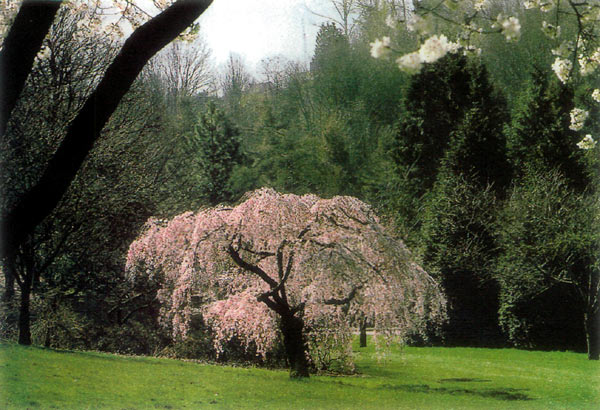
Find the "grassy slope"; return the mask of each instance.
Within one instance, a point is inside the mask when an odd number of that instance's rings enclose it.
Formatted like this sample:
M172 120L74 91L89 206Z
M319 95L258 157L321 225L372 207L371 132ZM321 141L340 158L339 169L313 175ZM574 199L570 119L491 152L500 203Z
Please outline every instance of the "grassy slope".
M290 381L286 371L203 365L173 360L149 358L128 358L96 353L62 352L0 343L0 408L174 408L270 408L274 409L303 408L307 409L386 408L487 408L571 408L575 409L600 408L600 363L587 361L585 355L570 353L457 348L405 348L402 352L395 350L381 364L375 360L372 348L361 349L357 356L359 375L342 377L316 376L304 381Z

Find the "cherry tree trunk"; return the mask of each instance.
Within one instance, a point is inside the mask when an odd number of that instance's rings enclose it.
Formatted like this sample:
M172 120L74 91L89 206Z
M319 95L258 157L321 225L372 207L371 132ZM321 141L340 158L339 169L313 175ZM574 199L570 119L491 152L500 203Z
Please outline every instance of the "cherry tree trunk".
M590 312L585 314L585 326L588 357L589 360L600 360L600 316L599 312Z
M20 305L19 312L18 326L19 330L18 343L22 345L31 345L30 315L30 301L31 287L28 283L24 283L21 289Z
M367 347L367 330L366 332L367 325L367 321L364 319L360 321L359 330L360 334L359 339L360 343L360 347Z
M283 336L284 344L290 368L290 378L298 378L309 377L309 367L307 357L307 347L304 339L303 332L304 323L302 318L297 317L292 314L281 315L281 329Z

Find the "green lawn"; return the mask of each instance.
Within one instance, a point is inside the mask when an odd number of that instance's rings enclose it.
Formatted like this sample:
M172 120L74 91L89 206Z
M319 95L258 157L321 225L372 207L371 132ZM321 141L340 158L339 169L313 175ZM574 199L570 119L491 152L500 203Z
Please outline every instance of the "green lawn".
M485 409L548 408L600 409L600 363L588 361L583 354L555 352L530 352L508 349L436 348L408 348L393 351L384 362L377 362L372 348L356 349L359 375L338 377L315 376L303 381L291 381L286 371L206 365L167 359L145 358L129 358L91 352L65 352L0 343L0 408L64 408L167 409L194 408L326 409L437 408L443 409L472 408Z

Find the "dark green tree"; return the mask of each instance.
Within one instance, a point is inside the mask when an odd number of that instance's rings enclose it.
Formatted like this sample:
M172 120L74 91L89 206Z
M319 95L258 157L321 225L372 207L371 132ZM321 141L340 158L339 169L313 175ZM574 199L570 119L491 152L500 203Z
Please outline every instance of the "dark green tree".
M408 88L404 102L404 114L398 127L397 139L393 154L400 173L406 178L418 180L419 189L415 194L420 196L432 188L444 153L450 141L450 133L457 128L464 116L464 112L471 106L470 91L471 75L468 68L469 64L467 58L450 55L435 63L426 65L419 74L414 76Z
M451 135L449 146L446 151L432 192L428 194L422 232L425 268L436 275L445 289L449 302L449 320L445 329L446 341L452 344L489 345L499 344L501 337L497 321L498 301L498 286L493 274L498 251L494 235L497 210L497 199L503 196L510 178L510 170L507 162L502 117L494 119L493 110L502 111L502 106L495 105L496 101L486 104L480 99L465 114L463 121Z
M504 195L511 178L511 171L507 160L504 127L508 118L505 100L492 84L485 68L480 61L451 55L437 63L425 67L423 72L414 78L405 101L406 114L400 126L397 141L396 157L401 188L406 189L399 196L409 199L402 209L406 213L398 218L412 224L413 235L419 237L412 242L421 246L423 254L424 267L438 278L445 290L449 301L449 319L445 334L446 342L451 344L486 345L499 344L500 334L497 323L498 291L493 275L494 262L497 255L497 246L494 239L496 204Z
M570 113L574 106L574 93L571 86L560 83L553 74L538 69L533 72L529 85L520 97L514 110L512 122L507 129L507 137L509 156L513 166L516 178L520 178L530 171L535 172L549 172L556 169L565 177L570 186L580 191L584 190L590 185L591 181L583 159L583 153L576 145L582 137L576 132L570 129Z
M482 188L491 183L496 194L502 193L510 179L510 171L505 155L505 141L502 131L508 116L505 100L492 84L485 67L479 60L456 55L448 55L436 63L425 65L421 73L413 77L404 101L404 114L397 127L396 140L391 150L396 166L396 173L391 184L396 190L387 208L395 214L396 223L407 236L406 240L414 246L420 241L423 210L444 161L447 173L473 180Z
M200 115L190 143L197 146L201 171L201 182L207 202L212 206L222 202L227 202L233 200L230 183L231 176L236 165L242 161L242 155L238 131L229 121L222 110L216 107L215 103L209 103L204 112Z
M404 103L405 113L398 128L397 143L394 152L395 159L402 173L406 173L407 177L418 179L420 188L418 194L423 194L433 186L442 160L451 140L451 134L459 128L465 118L465 113L472 109L477 109L480 117L477 131L480 135L470 139L474 145L487 138L498 139L498 127L502 127L508 117L506 104L503 98L492 85L485 67L478 59L469 59L463 56L449 55L434 64L427 64L420 73L414 77L408 89ZM484 161L472 155L470 160L481 161L477 164L466 164L462 166L474 167L480 172L491 174L492 170L484 171ZM503 155L503 141L492 141L493 149L501 148L501 152L494 153L495 157ZM507 169L503 167L498 173L503 173Z
M492 274L497 251L494 235L497 207L495 192L490 185L482 186L474 177L442 171L425 206L422 234L424 268L434 276L442 285L448 300L448 321L443 328L444 342L451 345L492 346L500 344L500 334L497 317L498 305L498 286Z

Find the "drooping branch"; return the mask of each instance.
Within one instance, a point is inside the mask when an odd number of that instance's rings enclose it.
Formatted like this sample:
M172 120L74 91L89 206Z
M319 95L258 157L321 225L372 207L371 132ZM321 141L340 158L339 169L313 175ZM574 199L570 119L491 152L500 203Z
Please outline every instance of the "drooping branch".
M212 0L178 0L169 8L135 30L124 44L120 52L110 66L96 89L90 96L79 113L67 128L67 133L40 179L17 203L6 215L2 215L0 230L4 236L0 255L4 256L15 251L24 240L52 211L64 195L79 169L98 138L102 129L148 60L162 48L174 39L198 18L212 2Z
M53 22L62 0L24 0L4 41L0 53L0 92L2 96L0 100L0 141L3 141L4 134L12 111L16 104L28 76L31 71L35 57L41 47L43 41Z

